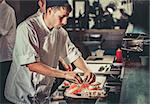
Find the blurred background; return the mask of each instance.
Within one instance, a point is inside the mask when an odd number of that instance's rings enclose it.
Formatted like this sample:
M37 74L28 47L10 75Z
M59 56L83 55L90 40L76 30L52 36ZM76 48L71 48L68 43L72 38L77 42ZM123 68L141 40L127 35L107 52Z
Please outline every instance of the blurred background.
M68 23L64 28L69 31L69 35L72 41L79 49L82 53L84 58L86 58L90 55L91 55L94 50L100 49L105 50L105 54L110 54L115 55L115 52L118 47L118 46L122 46L123 39L126 35L126 33L131 33L138 36L141 34L143 34L149 37L149 1L147 0L95 0L68 0L73 8L73 10L70 14L68 19ZM24 20L29 16L33 14L38 10L37 1L38 0L6 0L14 9L16 13L17 23L18 24ZM133 26L138 28L133 29ZM150 49L145 49L148 50Z

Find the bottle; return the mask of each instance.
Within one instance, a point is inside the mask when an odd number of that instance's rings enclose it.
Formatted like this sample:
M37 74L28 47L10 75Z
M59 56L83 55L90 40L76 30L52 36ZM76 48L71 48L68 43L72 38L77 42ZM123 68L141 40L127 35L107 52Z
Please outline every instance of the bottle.
M116 62L118 63L122 63L123 61L122 51L119 47L116 51Z

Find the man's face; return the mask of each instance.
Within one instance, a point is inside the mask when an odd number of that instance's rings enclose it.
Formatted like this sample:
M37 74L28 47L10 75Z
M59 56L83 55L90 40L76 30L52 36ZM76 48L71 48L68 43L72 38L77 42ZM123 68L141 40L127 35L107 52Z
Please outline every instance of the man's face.
M67 19L69 15L69 12L65 9L61 7L59 8L61 9L52 9L50 15L49 13L47 20L48 18L49 24L53 27L58 28L62 26L67 24Z

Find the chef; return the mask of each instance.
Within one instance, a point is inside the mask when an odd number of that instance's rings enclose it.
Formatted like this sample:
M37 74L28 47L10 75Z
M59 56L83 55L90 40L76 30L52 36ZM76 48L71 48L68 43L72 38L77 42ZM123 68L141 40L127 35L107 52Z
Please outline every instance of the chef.
M3 93L4 89L5 83L6 78L9 71L12 60L12 54L14 46L16 34L16 21L15 12L13 8L8 4L7 3L5 0L0 0L0 84L1 82L0 89L0 103L4 103L5 101Z
M72 9L70 5L67 0L46 0L46 13L40 15L26 20L21 23L17 28L16 40L13 55L13 62L9 74L7 78L5 89L5 97L10 101L14 103L28 104L37 103L45 103L49 102L49 96L53 82L55 79L55 77L60 78L64 78L68 80L72 80L76 83L83 83L82 79L75 72L71 71L62 71L57 69L59 57L63 58L67 64L73 63L73 64L84 72L84 82L91 83L95 81L95 75L92 73L83 59L79 51L70 40L67 32L62 26L66 24L68 16Z

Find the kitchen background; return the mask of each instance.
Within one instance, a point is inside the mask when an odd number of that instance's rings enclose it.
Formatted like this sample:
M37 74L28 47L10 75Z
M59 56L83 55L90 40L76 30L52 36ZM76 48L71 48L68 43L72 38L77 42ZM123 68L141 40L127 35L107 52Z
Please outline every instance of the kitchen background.
M122 73L124 74L123 79L118 81L121 82L121 94L119 93L120 99L113 95L111 99L116 100L120 100L120 104L149 104L149 60L147 60L147 57L149 57L149 0L68 0L74 9L71 13L68 19L68 23L65 27L68 31L70 37L72 41L79 49L82 53L84 58L87 59L89 56L94 55L96 50L101 50L101 52L104 52L104 55L110 55L115 56L116 51L118 47L122 47L125 63L123 67L124 69ZM15 9L17 20L17 25L29 16L37 12L37 0L5 0ZM142 26L146 31L145 33L135 32L126 34L127 28L130 23L134 23L138 26ZM147 66L145 67L141 60L146 58L147 63ZM107 104L111 104L111 100L109 98ZM114 78L120 78L120 73ZM133 39L132 41L128 40L129 39ZM132 13L136 14L133 16ZM139 41L134 41L134 39L137 40ZM143 43L143 38L145 40ZM134 17L134 19L130 18ZM139 40L136 38L140 38ZM114 74L110 74L110 76L112 75ZM103 73L106 74L108 73Z

